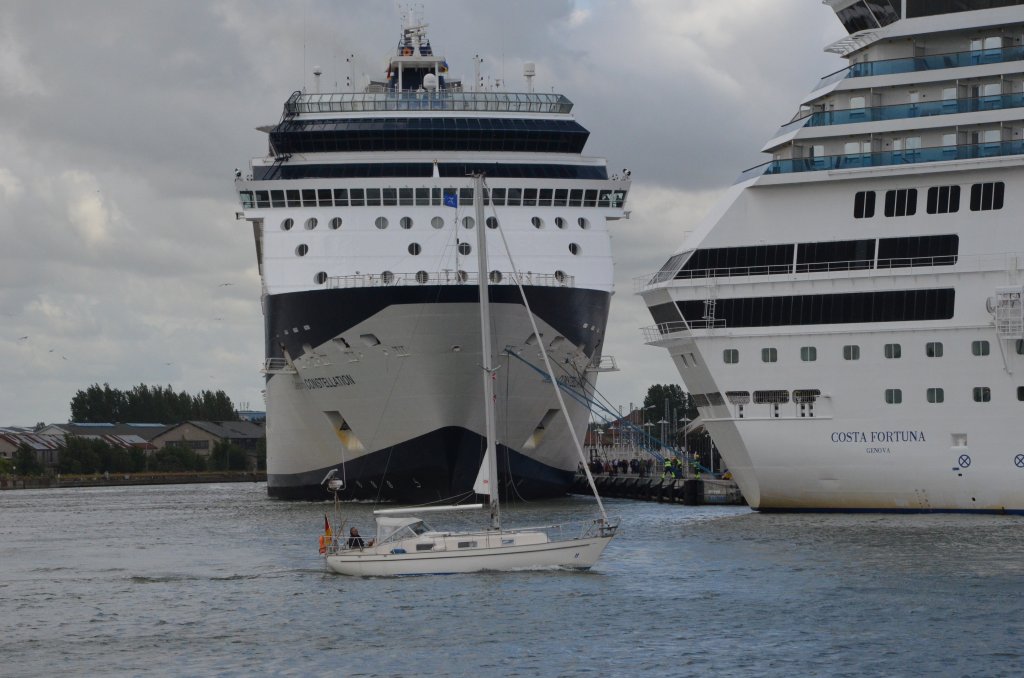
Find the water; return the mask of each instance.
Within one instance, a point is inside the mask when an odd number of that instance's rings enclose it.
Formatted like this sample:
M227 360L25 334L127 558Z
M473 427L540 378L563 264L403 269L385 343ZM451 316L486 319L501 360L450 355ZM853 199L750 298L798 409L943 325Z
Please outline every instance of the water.
M327 572L315 545L330 504L286 503L266 499L263 483L0 492L0 675L301 675L323 672L353 676L632 676L636 675L839 676L893 675L1018 676L1023 670L1024 518L959 515L760 515L738 507L686 507L608 500L610 513L622 516L624 527L595 569L588 573L546 571L384 579L345 578ZM528 505L506 513L506 522L537 524L591 515L592 503L576 498ZM372 531L371 505L348 504L345 515L366 534Z

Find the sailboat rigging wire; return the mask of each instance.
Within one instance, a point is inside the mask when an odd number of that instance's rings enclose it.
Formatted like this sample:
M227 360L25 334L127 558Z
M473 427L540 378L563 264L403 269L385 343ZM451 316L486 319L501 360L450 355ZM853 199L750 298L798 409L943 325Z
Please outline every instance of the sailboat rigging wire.
M548 356L537 325L521 281L521 276L516 265L499 221L496 229L499 234L513 273L513 278L519 290L534 333L538 338L538 344L546 368L551 379L555 394L572 440L589 483L591 487L604 521L608 522L608 517L599 494L596 489L596 484L590 470L580 442L575 434L572 422ZM481 183L486 186L485 177L481 177ZM493 213L493 202L491 200Z

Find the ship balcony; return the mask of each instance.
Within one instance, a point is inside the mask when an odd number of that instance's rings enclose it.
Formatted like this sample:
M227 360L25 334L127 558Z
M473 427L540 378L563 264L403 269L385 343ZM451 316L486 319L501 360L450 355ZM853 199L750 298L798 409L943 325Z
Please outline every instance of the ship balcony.
M565 95L550 93L482 92L446 91L424 92L401 92L390 90L382 92L308 94L300 91L294 92L285 105L285 115L328 113L349 113L415 111L506 112L560 114L569 114L574 105Z
M596 373L615 372L619 371L616 360L613 356L603 355L598 362L589 364L585 371L589 373Z
M848 67L822 78L815 90L847 78L899 74L1002 63L1024 60L1024 46L984 49L960 52L872 61L852 64Z
M662 346L673 340L688 336L691 330L721 329L726 327L725 319L701 319L703 320L675 321L661 323L641 328L645 343L654 346Z
M832 170L841 170L904 165L937 162L1010 156L1024 154L1024 140L1007 141L883 151L879 152L773 160L744 171L736 181L741 182L758 176Z
M775 136L778 137L790 132L803 128L920 118L934 116L1009 109L1024 107L1024 93L1002 95L993 95L970 98L951 99L874 107L824 111L814 113L800 118L780 128Z
M289 364L287 360L283 358L267 358L261 371L263 374L297 374L297 370Z
M458 270L445 270L438 273L430 273L423 271L412 273L395 273L388 271L378 274L360 274L328 277L322 285L328 289L343 289L404 286L443 285L479 285L478 273ZM563 273L559 271L553 274L546 274L530 272L504 272L495 270L490 272L488 277L490 285L514 285L518 283L526 287L536 286L545 287L566 287L571 288L575 286L575 276Z

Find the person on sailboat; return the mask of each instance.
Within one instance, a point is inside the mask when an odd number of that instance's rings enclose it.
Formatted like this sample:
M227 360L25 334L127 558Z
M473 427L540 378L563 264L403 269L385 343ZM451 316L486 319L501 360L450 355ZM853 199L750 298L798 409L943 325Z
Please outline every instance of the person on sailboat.
M362 538L357 528L353 526L350 529L350 534L347 540L347 547L350 549L362 549L368 546L373 546L373 539L368 543Z

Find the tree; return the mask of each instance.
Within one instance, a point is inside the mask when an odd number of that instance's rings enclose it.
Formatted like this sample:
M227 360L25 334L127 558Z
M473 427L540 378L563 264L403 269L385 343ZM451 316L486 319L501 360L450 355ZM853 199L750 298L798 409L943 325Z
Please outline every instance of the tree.
M14 463L17 474L25 476L28 475L41 475L44 471L43 465L39 460L34 450L27 443L21 443L15 452L14 459Z
M698 415L693 399L688 393L684 392L680 386L675 384L655 384L649 388L644 400L647 421L654 423L665 421L666 438L673 431L679 431L679 440L666 442L682 443L682 419L693 421ZM651 433L657 437L661 437L661 427L652 429Z
M205 390L193 396L184 391L176 393L170 385L152 387L142 383L126 391L112 388L106 383L102 387L95 383L83 391L79 390L72 399L70 408L73 422L156 422L171 423L189 420L238 421L238 416L229 397L221 390L215 391Z

